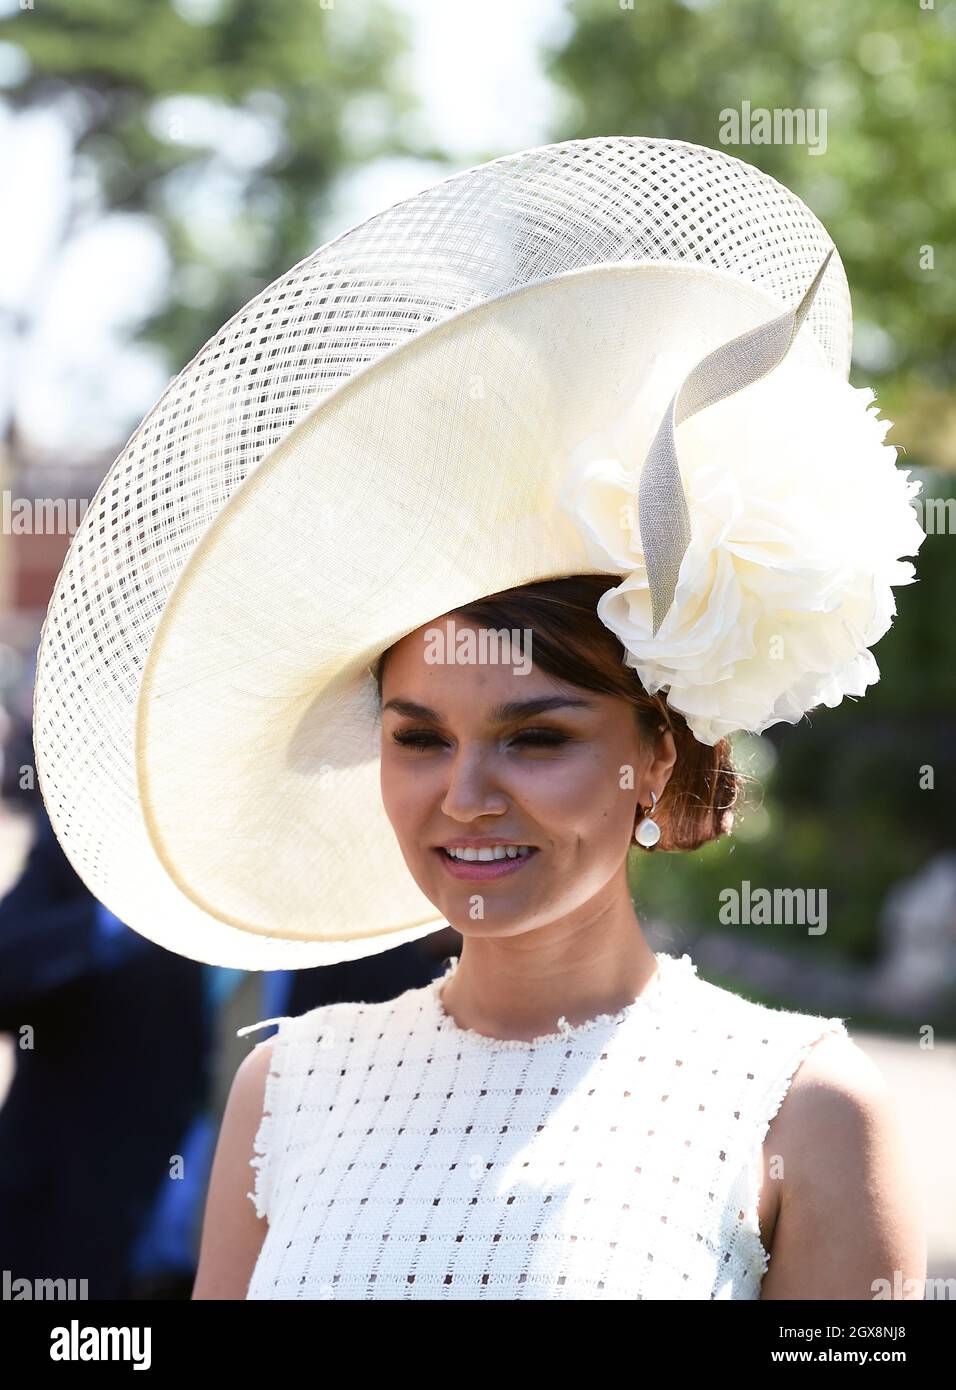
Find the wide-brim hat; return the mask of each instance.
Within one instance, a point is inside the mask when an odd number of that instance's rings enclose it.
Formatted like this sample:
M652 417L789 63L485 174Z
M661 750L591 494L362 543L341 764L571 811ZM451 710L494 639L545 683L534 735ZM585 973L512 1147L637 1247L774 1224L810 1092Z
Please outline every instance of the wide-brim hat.
M834 577L816 557L786 582L825 590L820 612L835 613L846 594L864 616L851 653L853 673L838 691L807 679L809 636L790 643L799 669L767 703L741 662L738 705L718 706L707 692L732 690L727 644L715 627L713 681L704 690L668 626L717 551L726 570L714 598L739 634L754 596L729 588L728 521L763 480L729 462L718 479L693 463L756 454L769 481L768 429L797 435L819 389L838 452L852 332L846 276L829 235L807 206L768 175L718 150L654 138L600 137L527 150L460 173L368 219L307 257L238 312L170 384L109 470L74 537L50 603L38 651L34 731L40 786L56 835L88 888L136 932L195 960L250 969L297 968L356 958L413 940L446 925L412 878L382 804L374 660L402 636L461 605L518 584L595 571L626 580L605 611L650 690L672 680L675 704L710 743L741 713L739 728L799 717L802 699L832 703L875 679L863 642L889 623L864 584L868 559ZM601 541L601 510L639 477L653 445L663 472L676 427L690 519L718 516L719 529L698 554L685 526L670 585L668 622L649 592L648 522L624 555ZM722 347L735 339L752 349L766 324L784 324L799 303L774 369L760 381ZM913 568L896 564L906 508L903 476L889 469L879 483L896 530L884 535L883 577L907 583ZM682 384L709 353L729 385L680 397ZM756 509L765 554L783 546L779 520Z

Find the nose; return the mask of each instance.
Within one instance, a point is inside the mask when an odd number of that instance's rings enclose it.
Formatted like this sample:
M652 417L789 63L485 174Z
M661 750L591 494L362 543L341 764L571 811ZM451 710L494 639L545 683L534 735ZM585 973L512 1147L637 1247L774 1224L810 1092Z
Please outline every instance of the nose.
M462 744L449 764L448 783L442 803L442 811L451 819L464 823L472 822L482 815L501 814L507 811L509 802L493 771L494 759L486 755L478 743L468 747Z

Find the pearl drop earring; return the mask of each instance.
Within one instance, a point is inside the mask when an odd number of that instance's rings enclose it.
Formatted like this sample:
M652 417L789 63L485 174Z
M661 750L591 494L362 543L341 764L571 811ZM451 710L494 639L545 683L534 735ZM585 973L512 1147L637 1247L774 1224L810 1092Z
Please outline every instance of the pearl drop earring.
M634 833L634 840L644 848L651 849L657 844L661 836L661 828L652 818L657 802L657 795L651 790L652 805L649 814L643 817L637 826Z

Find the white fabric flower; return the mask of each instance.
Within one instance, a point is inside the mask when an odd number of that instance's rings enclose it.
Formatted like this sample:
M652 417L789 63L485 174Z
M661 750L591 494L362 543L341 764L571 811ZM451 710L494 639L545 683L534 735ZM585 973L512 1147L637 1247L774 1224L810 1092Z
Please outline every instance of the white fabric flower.
M648 694L666 690L668 705L682 713L698 741L710 745L736 730L758 733L779 722L795 723L815 705L837 706L846 695L860 696L881 674L869 648L886 633L897 611L891 587L914 581L914 566L898 557L916 554L925 536L910 500L922 485L896 466L896 449L882 442L891 424L871 409L873 390L855 388L833 372L785 363L754 384L689 418L676 431L678 457L691 520L691 542L682 562L673 604L653 638L651 600L640 536L638 502L640 471L665 409L695 359L660 353L637 398L604 432L589 437L574 450L560 504L573 519L596 569L624 574L623 582L600 599L598 616L621 641Z

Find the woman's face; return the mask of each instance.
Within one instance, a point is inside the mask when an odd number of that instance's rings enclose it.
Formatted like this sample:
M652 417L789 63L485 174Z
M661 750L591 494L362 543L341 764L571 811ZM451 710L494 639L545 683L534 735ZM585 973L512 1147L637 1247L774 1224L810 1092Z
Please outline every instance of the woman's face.
M382 688L381 786L384 804L409 869L421 890L454 928L463 934L510 934L557 921L628 892L626 865L638 801L647 802L653 754L642 742L630 703L556 681L531 666L525 672L507 664L435 664L425 660L425 634L452 623L456 633L474 626L458 616L439 619L407 635L389 652ZM453 865L439 847L470 837L487 837L533 848L527 858ZM498 706L544 700L566 702L549 709L505 710Z

